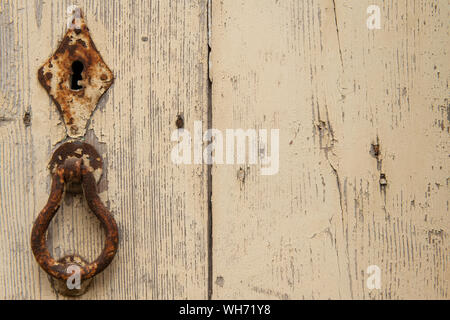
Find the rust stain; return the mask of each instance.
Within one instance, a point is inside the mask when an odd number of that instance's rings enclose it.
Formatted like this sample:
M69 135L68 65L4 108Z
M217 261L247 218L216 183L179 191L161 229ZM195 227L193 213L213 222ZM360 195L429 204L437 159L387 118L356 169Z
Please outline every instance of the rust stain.
M380 155L381 148L379 143L378 142L376 143L372 143L371 146L371 151L370 151L373 157L378 158Z
M26 127L30 126L31 124L31 114L28 110L27 113L26 111L23 117L23 122Z
M38 71L38 80L52 98L63 118L66 125L68 135L73 138L82 137L85 133L87 123L98 102L101 97L113 83L114 79L113 74L104 61L95 46L90 35L83 17L80 22L81 29L69 29L54 54L48 60ZM82 63L81 80L75 80L80 89L72 89L73 76L74 72L73 67L76 61Z
M175 123L176 127L179 129L185 128L184 127L184 120L182 115L178 115L176 120Z

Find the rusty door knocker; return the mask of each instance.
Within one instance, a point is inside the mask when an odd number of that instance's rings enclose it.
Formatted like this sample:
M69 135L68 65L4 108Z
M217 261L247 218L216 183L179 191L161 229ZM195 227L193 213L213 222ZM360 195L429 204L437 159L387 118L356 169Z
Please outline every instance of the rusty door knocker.
M32 228L31 245L34 256L42 268L52 277L57 280L53 282L58 291L63 294L72 296L81 295L86 291L92 277L104 270L111 262L116 253L118 245L118 230L116 222L97 194L97 184L101 175L103 162L101 157L93 146L81 141L86 131L86 125L100 98L113 82L113 74L102 59L93 42L79 8L71 7L75 15L71 21L67 32L55 53L38 71L38 78L40 82L52 98L63 118L68 136L74 139L61 145L54 153L49 164L49 168L52 175L52 184L48 202L39 214ZM78 193L83 193L90 209L99 220L106 233L105 245L99 257L92 262L88 263L83 258L76 254L63 257L57 261L51 256L46 243L46 232L61 203L65 192ZM77 271L80 282L78 286L70 287L68 281Z

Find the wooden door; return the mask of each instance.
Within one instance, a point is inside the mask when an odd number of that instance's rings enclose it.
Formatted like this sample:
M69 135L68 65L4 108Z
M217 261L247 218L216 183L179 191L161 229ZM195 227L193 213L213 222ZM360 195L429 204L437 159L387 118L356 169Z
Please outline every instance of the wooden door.
M37 79L37 70L56 49L66 30L66 8L73 3L82 8L95 45L116 78L113 85L102 98L90 120L85 140L96 147L106 161L99 187L100 197L118 221L120 240L118 253L110 266L95 279L83 299L215 299L227 298L262 299L449 299L449 253L449 143L448 60L450 7L446 1L269 0L223 1L192 0L169 1L35 1L13 0L0 3L0 299L66 299L54 290L31 254L30 237L32 223L46 202L51 188L47 164L54 150L67 138L65 128L57 109ZM279 129L279 170L274 174L262 176L260 164L175 164L170 157L175 143L170 137L180 124L177 120L183 118L183 127L193 133L199 122L203 133L210 127L225 133L227 129ZM48 231L48 244L55 258L75 251L90 261L100 253L104 239L103 231L81 196L67 196ZM379 7L381 28L368 28L367 19L377 12L371 5ZM378 271L380 277L375 289L368 281Z

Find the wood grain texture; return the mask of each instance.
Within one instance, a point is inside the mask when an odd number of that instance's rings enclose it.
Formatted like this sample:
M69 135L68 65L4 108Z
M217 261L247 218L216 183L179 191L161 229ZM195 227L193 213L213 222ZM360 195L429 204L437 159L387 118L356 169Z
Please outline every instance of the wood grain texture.
M119 252L110 267L97 277L83 299L139 299L208 298L208 283L212 285L212 298L319 299L364 299L449 298L450 269L449 264L449 143L448 60L450 7L448 1L412 0L351 0L280 0L212 1L212 17L208 31L208 1L102 1L12 0L0 3L0 299L65 299L52 290L46 276L34 260L29 243L32 223L47 200L51 180L46 167L52 153L65 137L65 129L55 106L37 80L37 70L56 49L66 30L66 8L74 3L82 7L95 44L116 78L91 118L86 139L104 156L104 174L99 186L100 195L117 220L120 231ZM263 177L257 165L214 165L211 170L205 165L176 166L170 160L171 136L178 114L183 115L185 127L193 133L194 120L217 129L280 129L280 173ZM81 196L67 196L49 230L48 243L55 258L75 252L92 261L100 252L105 236ZM381 7L381 30L366 29L366 8L373 3ZM366 268L376 264L381 270L381 290L368 290ZM210 71L208 65L208 32L212 35ZM211 221L208 217L209 194L212 190ZM387 185L382 184L381 174L385 174ZM378 143L380 151L377 156L374 147Z
M203 119L206 127L208 102L207 57L207 1L38 1L1 1L0 28L1 63L0 72L0 299L49 299L60 298L50 286L47 277L34 260L29 243L32 223L48 199L51 178L46 167L53 150L65 137L65 130L55 106L37 80L37 70L55 50L66 29L66 8L74 3L83 9L94 42L105 61L115 75L115 82L100 102L91 119L86 141L96 146L104 158L105 168L100 187L101 197L114 215L120 230L119 252L110 267L95 279L84 299L141 299L208 298L208 262L208 178L206 166L177 166L171 163L170 152L173 143L169 140L178 114L183 114L187 127L191 121ZM85 199L67 196L49 229L48 242L52 253L56 258L75 252L90 260L100 253L104 237L98 222L88 210ZM27 111L31 116L31 124L26 126L22 118Z
M213 298L324 299L350 298L363 299L449 298L449 241L450 221L448 200L449 188L449 112L448 93L449 1L311 1L251 1L212 1L212 124L214 128L280 128L280 169L278 175L262 176L258 166L216 165L212 170L213 254ZM366 27L367 7L374 4L381 8L381 30L370 30ZM368 290L366 269L372 264L381 268L381 290ZM380 145L379 155L375 157L374 146ZM386 175L387 184L383 185L380 174Z

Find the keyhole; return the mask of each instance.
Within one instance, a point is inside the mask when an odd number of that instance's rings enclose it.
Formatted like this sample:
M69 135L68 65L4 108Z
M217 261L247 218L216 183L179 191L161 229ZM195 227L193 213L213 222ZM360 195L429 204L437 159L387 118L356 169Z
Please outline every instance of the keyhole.
M78 84L78 81L83 79L81 74L84 68L83 64L82 62L77 60L73 62L72 67L71 90L79 90L83 88L83 87Z

